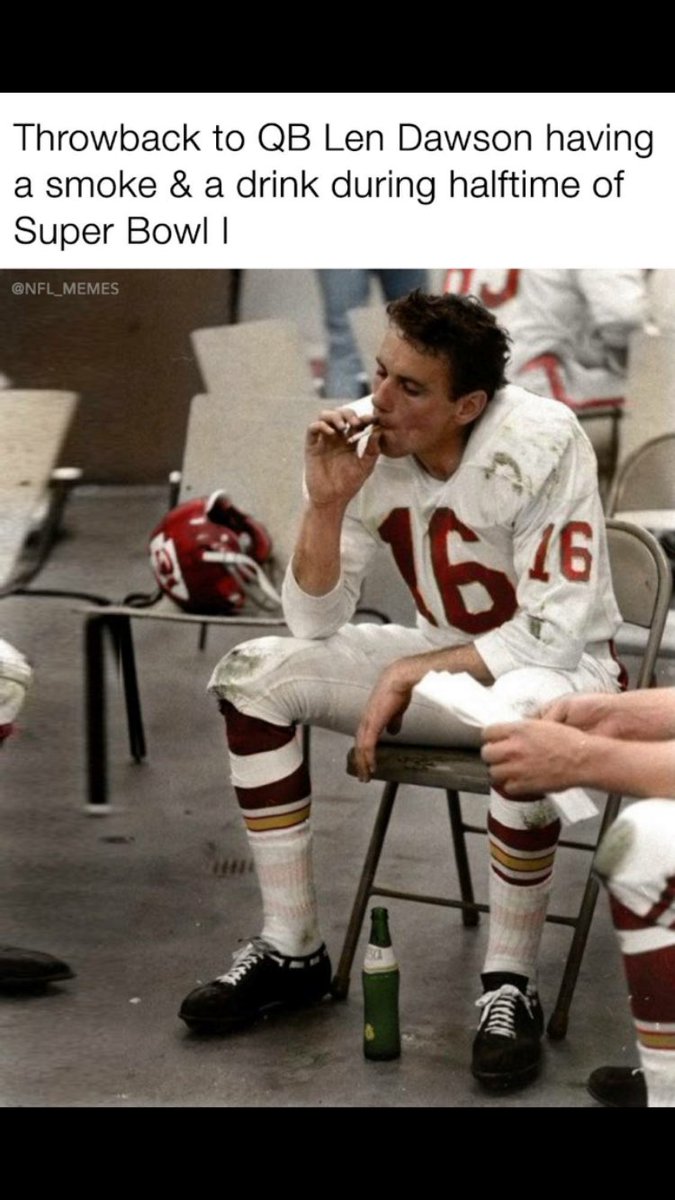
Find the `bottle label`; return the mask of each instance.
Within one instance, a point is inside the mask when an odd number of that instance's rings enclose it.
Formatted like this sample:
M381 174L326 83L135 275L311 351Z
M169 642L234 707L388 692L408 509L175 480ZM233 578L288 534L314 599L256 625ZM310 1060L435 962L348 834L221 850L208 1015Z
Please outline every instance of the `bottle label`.
M375 973L394 970L398 967L392 946L382 947L371 944L368 944L366 951L363 968L366 973Z

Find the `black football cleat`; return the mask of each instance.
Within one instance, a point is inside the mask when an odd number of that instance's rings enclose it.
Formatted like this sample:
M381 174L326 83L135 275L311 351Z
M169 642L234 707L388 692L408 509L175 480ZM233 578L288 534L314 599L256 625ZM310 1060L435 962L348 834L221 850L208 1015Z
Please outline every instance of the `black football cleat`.
M484 1086L493 1090L511 1090L531 1082L538 1074L542 1055L543 1015L537 992L523 990L511 983L505 983L493 990L486 991L476 1003L483 1010L473 1046L472 1061L472 1073Z
M330 991L331 965L325 945L307 957L290 957L282 955L261 937L255 937L235 955L232 968L225 974L189 993L182 1004L179 1016L192 1030L204 1033L223 1033L249 1025L268 1010L277 1007L298 1008L315 1003Z
M618 1108L648 1108L647 1089L643 1071L639 1068L603 1066L593 1071L587 1081L587 1090L594 1100L607 1107Z
M48 984L74 978L74 973L67 964L46 953L9 946L0 945L0 990L10 991L33 990L43 988Z

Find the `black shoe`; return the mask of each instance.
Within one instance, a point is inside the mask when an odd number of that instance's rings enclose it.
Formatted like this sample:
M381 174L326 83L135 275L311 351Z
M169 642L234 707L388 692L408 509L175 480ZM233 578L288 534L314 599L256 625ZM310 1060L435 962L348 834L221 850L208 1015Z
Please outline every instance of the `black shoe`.
M264 939L256 937L234 956L234 963L229 972L211 982L192 991L184 1000L179 1013L190 1029L202 1032L224 1032L250 1024L267 1009L275 1006L300 1007L317 1002L330 991L331 965L325 945L307 957L290 957L282 955Z
M505 983L494 990L485 992L477 1003L483 1010L473 1047L472 1072L475 1078L489 1088L506 1090L524 1085L536 1077L541 1062L541 1040L543 1032L543 1015L537 992L522 990L513 984Z
M11 991L38 989L50 983L73 978L75 974L67 964L46 953L0 945L0 989Z
M603 1066L593 1071L587 1081L587 1090L594 1099L604 1106L615 1108L648 1108L647 1089L643 1071L639 1068Z

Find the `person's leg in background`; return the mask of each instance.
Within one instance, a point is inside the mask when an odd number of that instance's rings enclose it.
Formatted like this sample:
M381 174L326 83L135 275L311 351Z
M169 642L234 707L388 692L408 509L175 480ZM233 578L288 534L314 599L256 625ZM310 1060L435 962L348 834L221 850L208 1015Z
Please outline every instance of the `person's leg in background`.
M375 272L380 282L385 300L388 302L406 295L416 289L427 290L427 271L423 269L380 269Z
M348 313L351 308L360 307L368 303L370 288L370 274L368 270L348 270L329 269L317 271L323 299L325 325L328 339L328 352L325 382L325 393L327 400L346 400L359 398L362 393L359 381L362 363L350 329Z
M325 324L328 337L328 359L325 383L325 395L328 400L343 400L358 399L363 393L361 378L365 370L371 371L372 364L363 364L352 335L348 314L350 309L365 306L369 301L371 276L376 275L379 279L386 301L397 299L415 288L424 288L426 284L426 270L413 270L327 269L317 271L323 298Z
M46 953L0 944L0 990L17 992L21 990L41 988L49 983L71 978L74 974L68 965ZM12 734L16 719L23 705L32 676L32 671L25 657L10 644L0 639L0 750Z
M649 1107L675 1107L675 803L671 800L640 801L627 809L608 831L596 855L595 870L608 889L613 920L622 952L637 1042ZM602 1068L594 1073L589 1084L593 1096L592 1078L599 1075L606 1091L595 1098L616 1107L643 1107L642 1079L628 1068Z

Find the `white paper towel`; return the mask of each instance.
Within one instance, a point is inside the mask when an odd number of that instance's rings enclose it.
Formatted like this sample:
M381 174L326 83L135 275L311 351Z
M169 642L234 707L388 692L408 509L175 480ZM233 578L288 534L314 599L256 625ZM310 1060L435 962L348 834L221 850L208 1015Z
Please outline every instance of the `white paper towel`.
M431 671L416 686L415 693L436 704L467 726L481 729L488 725L505 722L519 721L523 719L512 707L494 695L493 691L483 686L466 672L455 673ZM565 824L571 824L597 815L598 809L591 797L582 788L572 788L561 792L549 794L548 798Z

